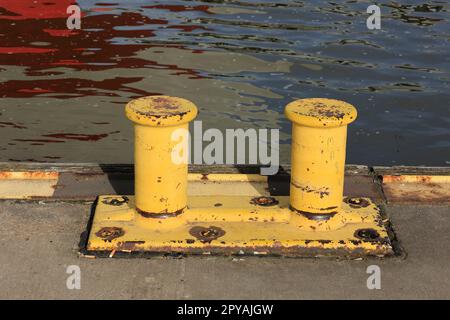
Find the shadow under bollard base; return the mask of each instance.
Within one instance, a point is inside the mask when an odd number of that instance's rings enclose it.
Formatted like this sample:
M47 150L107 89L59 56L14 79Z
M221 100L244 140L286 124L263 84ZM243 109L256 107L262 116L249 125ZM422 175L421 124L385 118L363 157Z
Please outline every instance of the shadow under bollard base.
M379 209L369 198L350 199L345 197L341 210L328 220L323 221L311 220L289 209L289 196L269 197L233 196L190 196L188 202L188 208L181 214L175 217L161 218L144 218L135 210L134 196L100 196L96 206L84 253L101 257L124 256L147 253L157 254L242 255L305 257L319 257L323 256L356 258L360 257L375 256L381 257L393 255L394 251Z

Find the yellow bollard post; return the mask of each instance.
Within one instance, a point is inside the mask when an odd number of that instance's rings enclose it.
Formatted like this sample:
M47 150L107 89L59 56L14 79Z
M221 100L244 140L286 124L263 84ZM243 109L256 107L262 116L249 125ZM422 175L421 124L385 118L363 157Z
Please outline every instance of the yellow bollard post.
M187 207L187 178L188 172L187 155L185 162L174 161L172 154L175 147L181 143L185 143L183 151L187 152L188 141L176 141L172 135L178 129L188 130L188 123L196 117L198 108L191 102L181 98L166 96L150 96L133 100L127 104L125 109L126 115L135 125L135 200L136 210L143 218L160 218L179 215Z
M285 107L285 114L293 123L292 135L290 201L291 209L311 219L318 220L327 220L340 210L343 199L347 125L356 119L357 113L356 109L350 104L337 100L317 98L296 100Z

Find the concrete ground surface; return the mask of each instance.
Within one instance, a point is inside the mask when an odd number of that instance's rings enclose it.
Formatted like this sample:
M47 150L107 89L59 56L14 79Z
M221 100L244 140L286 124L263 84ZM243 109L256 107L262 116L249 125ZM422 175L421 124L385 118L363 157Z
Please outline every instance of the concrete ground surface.
M402 246L407 253L406 258L394 258L359 260L301 259L257 257L195 257L175 258L161 257L129 259L91 259L79 257L77 253L80 234L85 228L88 220L91 203L50 202L0 201L0 299L7 299L418 299L450 299L450 206L422 206L388 205L387 210ZM381 268L381 290L369 290L366 285L367 277L366 268L374 263ZM81 272L81 290L69 290L66 285L67 275L66 268L70 265L79 265Z

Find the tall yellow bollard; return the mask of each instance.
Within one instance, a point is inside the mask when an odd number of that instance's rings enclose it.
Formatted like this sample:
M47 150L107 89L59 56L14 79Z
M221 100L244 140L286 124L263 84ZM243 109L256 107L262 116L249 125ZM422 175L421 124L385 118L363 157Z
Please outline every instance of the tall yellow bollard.
M151 217L158 218L178 215L187 207L187 184L188 166L187 161L174 161L173 154L174 149L182 143L186 153L188 140L183 141L175 139L173 135L177 129L188 130L188 123L196 117L198 108L191 102L181 98L166 96L150 96L130 101L125 108L126 115L135 125L135 199L136 211L143 217L147 218Z
M293 122L292 137L291 162L290 207L295 211L302 214L311 219L321 220L330 218L340 210L343 199L343 193L347 129L347 125L356 119L357 113L356 109L351 105L342 101L322 98L299 99L287 105L284 112L287 118Z

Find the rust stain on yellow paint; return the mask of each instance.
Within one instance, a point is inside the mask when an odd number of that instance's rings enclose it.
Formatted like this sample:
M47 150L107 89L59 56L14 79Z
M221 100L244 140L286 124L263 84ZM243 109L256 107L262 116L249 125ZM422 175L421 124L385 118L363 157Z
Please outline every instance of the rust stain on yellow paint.
M23 171L25 172L18 171L12 172L4 171L0 173L0 199L22 199L44 197L50 197L54 194L56 186L58 182L59 176L59 172L35 171Z
M450 176L446 175L437 176L427 175L382 175L383 191L388 201L403 203L428 203L432 202L437 203L450 203Z
M42 171L41 172L35 171L24 172L20 171L2 171L4 172L0 172L0 179L58 179L60 173L56 172L52 172Z

